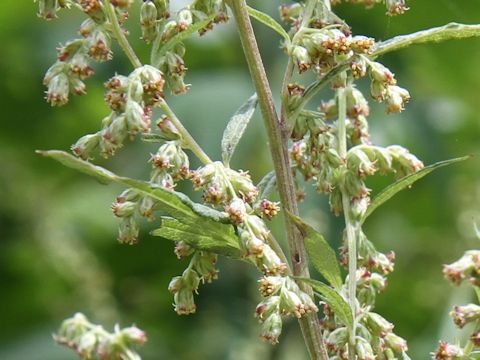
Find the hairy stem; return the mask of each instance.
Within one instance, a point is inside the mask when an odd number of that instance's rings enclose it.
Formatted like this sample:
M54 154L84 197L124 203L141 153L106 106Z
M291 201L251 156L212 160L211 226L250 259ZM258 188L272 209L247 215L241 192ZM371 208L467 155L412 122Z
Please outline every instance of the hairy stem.
M158 105L164 112L172 122L180 134L183 142L186 148L190 149L198 158L202 163L207 164L213 162L191 135L178 118L173 111L168 105L165 100L162 99Z
M240 37L253 82L255 86L268 136L270 149L277 178L278 189L283 209L292 264L293 275L304 277L309 277L307 256L302 236L291 219L287 215L288 211L298 215L298 207L288 153L288 135L281 131L279 120L274 105L273 98L251 24L245 0L231 0L230 5L237 24ZM314 314L310 314L299 319L303 335L311 358L314 359L329 360L321 333L318 317ZM299 286L310 295L313 295L312 289L301 282Z
M143 66L136 54L129 43L123 31L120 26L117 16L115 12L115 9L109 0L105 0L104 5L105 13L108 19L112 25L112 31L119 44L132 64L136 68Z
M348 301L352 312L353 320L353 325L350 330L349 339L349 360L355 360L355 353L356 315L356 276L357 264L356 233L356 224L352 220L350 214L350 195L342 188L342 201L345 223L347 239L348 253L348 282L347 286L348 290ZM346 119L346 97L345 88L337 89L338 113L338 151L341 158L346 160L347 152Z

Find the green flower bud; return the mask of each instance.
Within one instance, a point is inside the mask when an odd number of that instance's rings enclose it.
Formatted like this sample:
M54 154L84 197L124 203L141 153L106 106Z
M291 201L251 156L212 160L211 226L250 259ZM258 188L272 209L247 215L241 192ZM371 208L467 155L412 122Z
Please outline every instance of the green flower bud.
M167 0L152 0L152 1L155 5L157 9L157 19L167 19L170 15L169 7L170 8L169 2L171 1Z
M142 5L140 12L140 21L142 33L142 37L145 41L150 42L156 39L157 35L157 26L156 22L157 22L158 13L157 8L154 3L150 1L145 1Z
M56 18L56 14L58 7L58 1L56 0L40 0L38 1L39 5L37 15L42 18L46 20L50 20Z
M291 52L291 55L293 59L296 63L299 69L300 74L301 73L305 71L311 67L312 63L312 61L308 53L307 49L301 46L295 46Z
M74 145L72 145L71 149L74 153L76 155L85 160L92 158L92 155L98 146L101 138L101 136L98 132L94 134L88 134L79 139Z
M120 332L120 335L122 339L122 343L128 345L126 346L139 345L144 345L147 340L147 338L145 332L138 328L134 326L133 326L122 329Z
M364 321L366 325L374 335L382 335L392 332L394 325L377 313L369 312L364 316Z
M192 12L188 9L187 8L180 10L177 15L177 24L179 31L183 31L187 29L193 22Z
M281 316L277 313L273 313L266 318L262 325L261 334L261 338L273 344L278 344L278 339L281 334L282 328L282 321Z
M402 353L407 351L408 349L407 343L406 340L397 335L393 333L389 333L384 338L387 345L389 347L394 351L398 353Z
M255 316L259 318L260 321L264 321L270 316L274 313L279 313L280 296L276 295L273 296L270 296L259 304L257 305L255 313Z
M59 73L50 80L48 84L48 89L46 95L46 100L53 106L61 106L66 104L69 100L70 84L68 76L64 73Z
M119 226L118 239L119 242L129 244L134 244L138 243L139 237L138 239L139 233L139 226L135 218L133 217L124 217L121 222Z
M210 283L214 280L218 279L218 275L219 271L215 267L217 260L217 255L212 253L202 252L198 254L201 254L194 258L194 267L199 276L202 283L206 282Z
M480 306L475 304L470 304L463 306L455 306L451 312L450 311L450 315L454 322L457 327L462 328L467 324L474 321L480 319Z
M386 0L387 14L391 16L400 15L402 14L409 9L406 5L405 0Z
M137 207L137 203L135 202L126 201L124 202L119 203L117 202L113 203L111 207L113 212L115 216L123 218L124 217L128 217L132 216Z
M338 349L342 348L347 344L348 340L348 329L345 327L340 327L331 332L328 336L326 340L326 345L334 351L337 351Z
M404 109L404 104L410 100L410 95L407 90L397 86L388 86L386 92L387 107L386 109L387 113L400 112Z
M356 353L358 360L374 360L377 358L376 357L371 346L365 339L361 338L357 338L357 340L355 346Z
M196 312L196 305L194 301L194 297L192 291L182 289L174 294L174 309L178 315L188 315Z
M376 62L371 62L370 65L370 75L372 79L383 84L388 85L395 85L396 83L396 79L395 81L394 75L389 69L380 63Z
M458 360L464 357L463 349L461 348L457 345L450 344L444 341L440 341L437 350L433 353L431 354L433 355L435 360Z
M110 37L106 31L97 28L87 37L87 41L88 55L93 59L100 62L106 61L112 59L112 52L110 48L111 42Z

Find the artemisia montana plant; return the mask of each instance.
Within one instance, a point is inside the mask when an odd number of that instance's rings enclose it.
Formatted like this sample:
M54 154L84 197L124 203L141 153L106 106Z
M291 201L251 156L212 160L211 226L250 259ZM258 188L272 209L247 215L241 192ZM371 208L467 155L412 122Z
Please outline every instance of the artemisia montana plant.
M178 314L191 314L196 311L195 298L201 284L218 279L217 256L246 261L258 269L260 301L254 313L261 325L260 336L275 345L280 339L283 321L290 316L298 318L307 349L312 359L384 360L407 359L407 342L393 331L394 325L374 311L376 295L387 287L386 277L394 268L394 252L378 252L361 227L371 213L395 194L437 168L466 159L453 159L425 167L420 159L398 144L384 147L374 144L368 128L369 98L384 103L387 113L401 112L410 98L409 92L398 84L393 72L377 60L381 55L414 44L480 35L480 26L453 23L380 42L357 34L330 8L342 0L306 0L280 5L280 16L287 30L268 15L248 6L244 0L193 0L184 8L172 11L168 0L39 0L39 16L54 20L59 10L80 10L85 16L78 37L59 47L57 60L45 75L46 100L54 106L66 105L72 95L83 95L87 89L84 80L94 74L93 63L112 59L111 43L116 40L133 67L132 73L114 76L105 83L105 99L111 110L101 122L101 130L81 137L72 147L73 156L61 151L43 151L39 153L105 181L118 182L127 186L112 205L113 212L120 220L118 241L132 245L139 241L139 218L144 217L160 225L152 234L175 241L175 255L191 260L184 272L171 280L168 290L173 294L174 308ZM184 39L197 33L203 35L234 16L256 93L241 106L228 123L222 141L222 161L212 161L194 139L168 104L166 92L177 95L187 92ZM84 359L139 359L132 346L145 343L146 336L135 327L108 333L78 314L64 322L55 338L60 343L72 348ZM232 169L228 163L258 103L261 109L275 169L256 186L247 171ZM313 184L317 191L328 196L332 213L345 217L345 229L339 257L324 238L298 216L298 202L304 194L297 184L299 176ZM152 169L149 181L134 180L116 175L91 163L95 156L110 157L135 136L162 144L149 160ZM276 110L251 24L251 17L274 30L282 37L281 48L289 58L281 90L281 108ZM472 250L456 263L445 267L446 277L456 284L468 279L475 287L479 284L480 254ZM140 18L129 20L140 25L144 41L151 47L150 64L142 64L128 41L124 26L132 6L140 6ZM480 331L476 328L467 345L442 343L432 356L436 359L476 359L480 348ZM365 180L377 172L382 174L393 173L398 180L372 200ZM269 222L281 210L284 216L290 262L269 229ZM404 0L347 0L367 6L385 6L387 15L400 15L409 9ZM461 327L480 318L480 305L456 306L452 313L455 324ZM194 203L186 195L174 191L177 183L190 180L194 189L203 192L203 204ZM326 87L333 89L332 98L316 103L312 101L319 90ZM355 84L361 78L370 78L370 94L363 93ZM311 279L308 270L310 263L322 274L325 282ZM192 170L188 150L204 164L200 168ZM307 85L303 73L312 73L316 80ZM269 200L273 191L278 191L281 203ZM343 278L340 264L348 270Z

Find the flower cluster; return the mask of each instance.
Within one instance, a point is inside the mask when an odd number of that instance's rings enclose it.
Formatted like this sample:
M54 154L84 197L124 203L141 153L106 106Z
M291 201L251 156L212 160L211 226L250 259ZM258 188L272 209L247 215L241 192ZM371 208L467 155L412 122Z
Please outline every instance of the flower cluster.
M140 22L142 30L143 39L148 42L155 41L162 45L167 44L172 38L181 33L186 31L192 26L206 21L205 25L199 29L200 36L204 34L209 30L212 29L214 24L224 22L228 20L227 11L224 0L196 0L186 7L181 9L174 13L170 12L169 0L148 0L143 3L141 10ZM172 93L177 94L183 94L189 89L190 85L185 84L184 79L187 69L183 59L185 52L185 46L181 41L177 41L173 47L166 47L166 50L157 54L154 63L164 73L167 84Z
M459 285L466 282L477 291L479 286L480 260L480 251L476 250L466 251L460 259L450 264L444 266L443 272L446 279L450 281L453 285ZM450 314L455 325L460 329L471 323L476 323L475 327L471 330L469 339L470 345L469 353L472 349L480 348L480 331L478 327L478 322L480 319L480 306L472 303L463 306L455 305ZM464 352L468 345L464 348L456 344L451 344L444 341L440 341L437 350L431 354L435 360L452 360L464 358Z
M261 338L274 344L277 343L282 330L282 315L293 315L299 318L310 312L317 312L318 308L312 300L310 296L303 292L293 280L288 277L272 276L266 276L259 280L260 286L259 290L264 299L256 308L256 315L262 324Z
M93 324L81 313L77 313L72 317L64 321L58 331L54 336L55 341L72 349L80 356L85 359L111 359L134 360L140 360L140 357L134 348L139 345L143 345L147 340L145 333L141 330L134 326L121 329L117 324L113 333L106 332L102 326Z
M218 278L218 271L215 267L217 259L217 255L207 252L195 251L188 267L181 276L174 277L170 282L168 288L170 292L174 294L174 307L176 312L180 315L186 315L195 313L196 307L194 300L194 293L198 293L198 289L200 282L210 282ZM187 244L177 243L176 250L177 255L188 256L193 250L188 248Z
M90 159L97 149L103 157L112 156L123 144L126 138L132 138L139 133L149 132L153 106L162 100L163 94L164 79L162 73L157 69L148 64L134 70L128 77L119 75L115 76L105 83L106 90L105 99L112 111L102 122L102 129L94 134L88 134L81 138L72 146L72 150L75 154L83 159Z

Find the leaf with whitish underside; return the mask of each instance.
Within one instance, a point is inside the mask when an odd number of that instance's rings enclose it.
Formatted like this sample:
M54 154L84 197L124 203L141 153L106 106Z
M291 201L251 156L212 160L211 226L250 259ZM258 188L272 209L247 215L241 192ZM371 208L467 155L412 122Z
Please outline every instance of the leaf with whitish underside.
M330 306L341 323L345 324L347 327L351 328L353 325L353 319L352 312L348 304L342 296L338 291L323 283L319 281L307 278L295 277L294 278L307 284L311 286L319 295L322 299L324 301Z
M223 163L228 166L231 158L240 140L244 133L249 122L252 117L258 102L257 95L254 94L239 108L231 118L224 131L221 143Z
M275 21L272 17L267 14L250 7L248 7L247 6L249 15L260 22L269 27L273 30L275 31L284 38L287 44L291 43L290 42L290 38L288 34L279 23Z
M228 231L219 232L215 230L210 230L205 228L201 225L191 225L183 223L175 219L166 217L162 217L161 227L152 231L151 235L158 236L174 241L184 241L193 247L199 250L204 250L237 259L241 258L243 253L240 249L238 239L233 227L229 227Z
M195 203L183 194L157 186L153 186L147 182L119 176L103 168L73 156L63 151L52 150L50 151L37 151L41 155L55 159L64 165L94 177L105 183L114 182L123 184L133 188L140 192L153 198L157 201L161 210L180 221L181 223L200 230L205 234L219 241L217 247L224 245L229 248L235 247L240 250L239 241L235 234L234 226L227 224L228 220L226 214L203 205ZM228 240L225 244L221 242Z
M299 217L294 215L295 214L288 213L291 219L292 219L303 236L306 248L310 261L318 272L324 276L324 277L334 288L339 289L342 285L342 279L340 269L335 251L328 243L321 234L312 227L306 223Z
M275 171L271 171L265 175L257 185L257 187L259 191L257 198L259 202L263 199L268 199L273 191L274 191L276 184L276 175Z
M374 198L368 208L361 222L363 223L375 210L399 192L404 189L410 186L415 182L437 169L443 167L463 161L464 161L470 158L470 156L466 156L464 157L456 158L439 162L425 167L422 169L412 174L408 175L404 177L387 187L376 196Z
M216 15L212 15L201 21L195 23L191 25L185 30L180 32L167 41L167 42L161 46L159 42L159 49L152 49L152 57L151 62L153 66L158 67L159 65L160 58L164 55L170 50L177 44L193 34L194 33L204 28L214 20L215 16Z

